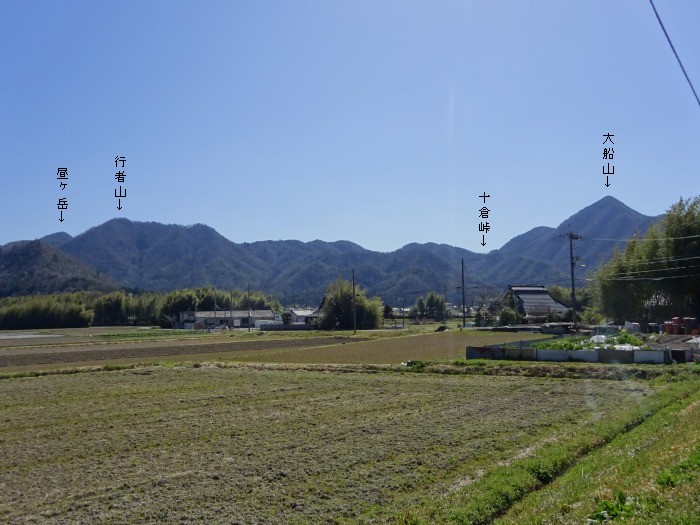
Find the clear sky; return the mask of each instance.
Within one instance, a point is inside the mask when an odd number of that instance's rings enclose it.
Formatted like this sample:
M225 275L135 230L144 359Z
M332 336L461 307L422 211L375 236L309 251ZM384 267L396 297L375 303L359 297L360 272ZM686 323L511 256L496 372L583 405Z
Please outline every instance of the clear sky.
M372 250L392 251L410 242L443 242L481 252L496 249L512 237L540 225L555 226L575 212L609 194L648 216L662 213L675 201L697 195L700 160L700 111L647 0L594 1L260 0L218 1L4 1L0 20L0 155L3 187L0 244L62 231L75 235L115 217L180 224L206 223L234 242L285 239L350 240ZM655 4L691 79L700 89L700 3L696 0L656 0ZM606 189L602 155L604 133L614 133L614 172ZM117 210L114 156L126 156L123 209ZM490 228L484 248L478 226L483 192L487 192ZM56 177L58 167L68 168L68 186L62 190ZM64 196L69 203L61 224L57 203Z

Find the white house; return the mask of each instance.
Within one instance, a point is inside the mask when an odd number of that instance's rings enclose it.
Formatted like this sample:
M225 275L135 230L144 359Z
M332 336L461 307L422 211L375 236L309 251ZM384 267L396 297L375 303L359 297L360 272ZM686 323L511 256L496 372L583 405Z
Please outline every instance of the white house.
M281 316L269 310L248 310L186 311L180 313L180 325L186 329L202 329L216 325L223 326L230 328L238 328L257 327L267 322L281 321Z
M306 308L307 309L292 309L291 312L292 317L290 321L294 324L304 324L311 325L318 320L319 316L319 310Z

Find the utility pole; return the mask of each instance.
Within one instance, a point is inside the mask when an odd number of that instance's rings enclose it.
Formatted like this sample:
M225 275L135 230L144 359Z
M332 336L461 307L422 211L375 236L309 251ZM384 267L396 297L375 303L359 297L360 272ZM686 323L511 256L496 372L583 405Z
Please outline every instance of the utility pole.
M575 331L577 328L577 322L576 311L577 307L575 291L575 268L576 262L579 258L573 256L573 241L582 239L580 235L573 233L569 230L563 237L567 237L569 239L570 251L571 282L572 312L573 321Z
M353 267L352 272L352 300L353 322L353 334L356 334L357 329L356 326L356 312L355 289L355 272Z
M250 333L251 329L251 320L252 314L250 306L250 286L248 282L247 289L247 293L248 313L248 330Z
M447 284L445 284L444 294L443 315L443 326L445 326L446 328L447 308Z
M464 260L462 257L461 262L461 277L462 299L462 326L460 329L464 329L466 322L466 314L465 293L464 270Z

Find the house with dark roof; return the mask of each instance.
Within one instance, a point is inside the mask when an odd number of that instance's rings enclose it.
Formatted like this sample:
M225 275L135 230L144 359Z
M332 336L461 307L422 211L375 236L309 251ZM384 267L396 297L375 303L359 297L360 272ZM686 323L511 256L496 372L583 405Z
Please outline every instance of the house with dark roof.
M555 301L543 285L509 285L504 295L504 304L509 305L515 309L519 314L525 318L528 323L545 321L550 314L561 315L570 310L565 306Z

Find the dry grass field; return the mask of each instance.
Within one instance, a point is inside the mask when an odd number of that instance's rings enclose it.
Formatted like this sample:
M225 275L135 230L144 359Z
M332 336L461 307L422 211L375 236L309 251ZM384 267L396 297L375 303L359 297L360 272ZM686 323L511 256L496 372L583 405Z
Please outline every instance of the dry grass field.
M466 486L478 482L490 468L533 456L552 444L592 430L600 420L630 417L656 395L654 385L639 382L399 373L339 373L293 369L263 370L243 367L221 368L214 366L162 367L0 380L0 521L7 523L364 523L398 520L410 509L455 497Z
M619 505L632 523L696 523L700 491L691 480L700 478L700 462L694 467L693 450L699 442L700 373L697 364L670 367L460 361L466 347L520 340L529 335L467 331L382 331L353 334L265 333L202 334L126 329L90 329L86 331L50 331L0 339L0 523L79 523L347 524L393 523L398 525L514 523L584 523L598 511ZM659 488L656 477L664 475L678 484ZM620 488L633 503L614 503ZM655 503L637 508L635 501ZM401 362L420 361L409 368Z

